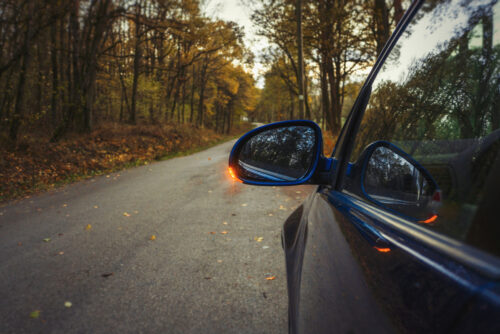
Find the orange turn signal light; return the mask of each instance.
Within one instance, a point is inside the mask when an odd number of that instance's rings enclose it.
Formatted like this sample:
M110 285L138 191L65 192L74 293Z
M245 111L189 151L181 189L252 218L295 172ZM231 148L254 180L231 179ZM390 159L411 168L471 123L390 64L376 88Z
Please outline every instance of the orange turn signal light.
M240 182L242 181L238 178L237 178L236 174L233 169L232 167L228 167L228 170L229 174L233 180L235 180Z
M392 250L389 248L384 248L376 247L374 246L375 249L380 252L385 253L389 252Z
M419 223L430 224L428 223L433 223L438 217L439 216L435 214L433 215L426 220L420 221L419 222Z

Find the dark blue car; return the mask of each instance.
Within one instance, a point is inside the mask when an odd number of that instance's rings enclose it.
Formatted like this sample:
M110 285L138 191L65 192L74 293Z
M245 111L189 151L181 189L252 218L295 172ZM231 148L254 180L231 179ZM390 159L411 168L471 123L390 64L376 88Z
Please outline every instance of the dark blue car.
M316 184L318 189L285 221L282 238L286 261L289 302L289 333L380 333L403 332L434 333L500 333L500 210L500 5L495 1L445 1L417 1L412 4L385 47L363 86L329 159L323 155L321 130L314 122L304 120L273 123L250 131L236 143L230 155L229 164L233 174L248 185L279 185Z

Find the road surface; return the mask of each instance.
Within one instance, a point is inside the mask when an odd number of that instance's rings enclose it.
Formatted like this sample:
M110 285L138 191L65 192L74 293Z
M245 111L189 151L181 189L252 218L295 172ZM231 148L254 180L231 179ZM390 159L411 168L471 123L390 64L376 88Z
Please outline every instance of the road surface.
M90 179L54 191L0 206L0 333L287 333L287 301L285 269L280 237L282 223L295 207L301 203L311 187L278 188L246 186L231 180L226 171L228 155L233 141L190 156L177 158Z

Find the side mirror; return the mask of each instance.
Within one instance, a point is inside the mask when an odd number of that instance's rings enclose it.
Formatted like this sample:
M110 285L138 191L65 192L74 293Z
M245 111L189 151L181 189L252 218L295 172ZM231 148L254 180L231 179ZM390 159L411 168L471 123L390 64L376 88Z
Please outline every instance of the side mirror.
M431 223L437 218L436 211L441 205L441 190L429 172L409 155L391 143L379 140L368 147L363 155L363 166L361 170L361 188L365 197L380 205L423 223Z
M322 136L321 131L317 124L311 121L300 120L279 122L266 125L253 130L247 133L237 141L232 150L229 159L229 166L231 174L245 183L257 185L297 185L309 181L315 172L319 162L329 159L322 158Z

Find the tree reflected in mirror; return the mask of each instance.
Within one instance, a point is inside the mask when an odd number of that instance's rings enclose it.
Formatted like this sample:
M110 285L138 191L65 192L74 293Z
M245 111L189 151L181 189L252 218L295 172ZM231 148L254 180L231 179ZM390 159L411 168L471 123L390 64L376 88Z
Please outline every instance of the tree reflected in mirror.
M314 129L306 126L290 126L271 129L262 132L252 137L243 145L238 157L238 174L245 179L249 180L262 181L287 182L299 180L307 175L312 166L316 152L315 146L317 139Z
M416 219L423 220L429 218L433 211L432 197L436 188L434 181L414 164L392 150L386 147L378 147L374 151L368 161L364 177L364 187L366 194L375 201L381 204L405 215Z

